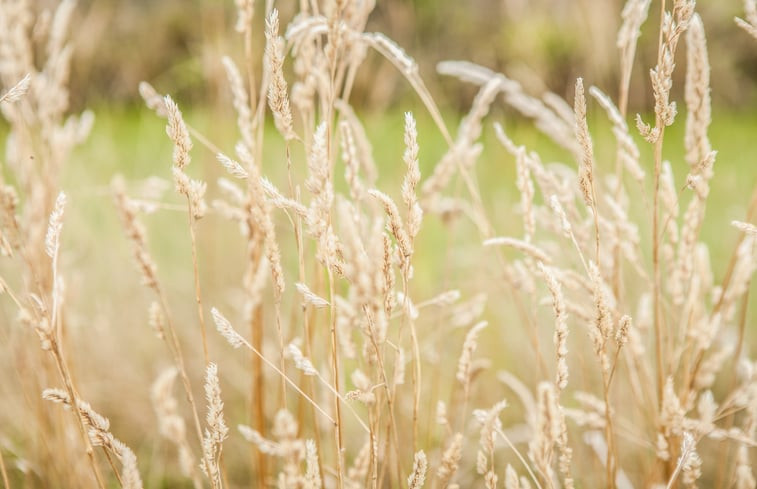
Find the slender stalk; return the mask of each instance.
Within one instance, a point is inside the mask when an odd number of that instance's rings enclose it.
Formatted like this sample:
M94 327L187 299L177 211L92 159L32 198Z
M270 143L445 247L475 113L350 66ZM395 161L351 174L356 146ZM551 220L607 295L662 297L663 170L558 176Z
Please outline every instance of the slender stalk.
M418 421L420 406L420 388L422 376L421 365L420 350L415 325L410 313L410 308L408 284L409 279L408 274L410 265L408 263L403 272L403 283L404 305L405 313L403 317L407 322L409 327L413 349L414 365L412 380L414 393L413 412L413 420L412 443L414 454L418 449Z
M663 331L660 253L659 212L659 200L660 180L662 164L662 153L664 134L664 125L659 114L656 117L656 126L660 132L654 146L654 163L655 167L654 176L653 211L652 235L653 239L653 305L654 313L653 324L655 335L655 346L657 369L657 388L658 402L662 400L664 382L665 376L664 367L663 346L666 341ZM662 64L663 48L663 33L662 24L665 14L666 0L661 0L660 4L661 10L661 24L659 38L658 66Z
M265 400L264 377L261 355L252 354L251 359L251 414L252 418L251 423L261 435L265 437L265 416L264 412ZM250 328L252 347L262 352L263 330L263 309L261 304L257 304L252 312ZM259 484L265 484L267 470L266 455L259 450L255 450ZM251 258L259 267L261 262L261 253L259 247L249 244L254 247Z
M193 269L195 296L195 301L197 305L198 314L201 330L205 366L209 364L209 353L207 343L206 327L201 297L201 290L198 258L195 226L196 222L192 213L189 196L187 197L189 220L189 228L190 234Z
M5 464L4 459L2 454L2 450L0 450L0 474L2 477L3 482L5 489L9 489L11 488L7 473Z
M97 465L94 455L94 450L87 432L86 424L78 407L78 397L76 393L70 373L60 352L55 338L51 338L51 352L55 360L56 366L65 386L68 395L71 400L72 405L72 409L78 422L79 429L84 443L85 451L97 483L100 489L105 489L105 485Z
M183 354L169 308L167 298L157 283L153 288L159 298L169 331L170 341L165 340L169 350L174 358L174 362L177 366L184 390L191 408L195 431L198 441L201 443L203 439L203 434L198 411L188 374L187 373Z
M610 378L603 368L603 392L605 407L605 437L607 441L607 451L606 468L608 481L606 486L610 489L616 488L617 468L615 448L615 443L610 397Z
M383 354L376 341L373 318L365 311L369 326L369 337L372 347L376 352L377 361L386 396L389 419L389 425L387 429L390 434L395 449L396 467L395 465L397 481L401 480L401 470L399 436L398 438L397 424L394 411L394 400L396 384L390 383L387 376ZM387 446L391 443L387 443Z
M524 467L533 481L537 489L543 489L536 476L532 470L530 466L524 457L507 436L503 430L499 427L495 427L495 431L505 442L511 450L515 453L517 457Z
M312 405L327 419L334 425L336 426L337 422L307 394L289 377L272 362L265 357L260 350L259 350L249 342L243 338L239 337L240 341L257 356L269 367L275 371L279 375L297 392Z
M305 260L303 237L302 220L301 216L297 215L292 219L292 224L294 233L297 252L298 274L298 281L301 283L306 283ZM303 320L305 353L308 358L312 358L312 334L311 317L307 310L303 309ZM293 182L291 169L292 165L289 150L289 145L287 145L287 173L289 190L291 198L297 202L300 202L299 188L295 189ZM317 435L320 431L317 416L314 408L311 404L310 408L314 431ZM309 395L314 391L314 383L312 377L304 376L307 380L306 389ZM323 475L322 457L318 457L319 472L321 479L321 487L325 487ZM317 453L322 453L321 446L321 436L314 436Z
M336 427L335 436L337 451L337 488L341 489L343 486L343 439L341 414L340 389L339 357L338 348L336 302L336 297L334 279L333 273L330 267L327 267L329 284L330 318L331 344L332 366L332 372L334 380L334 405L336 417Z

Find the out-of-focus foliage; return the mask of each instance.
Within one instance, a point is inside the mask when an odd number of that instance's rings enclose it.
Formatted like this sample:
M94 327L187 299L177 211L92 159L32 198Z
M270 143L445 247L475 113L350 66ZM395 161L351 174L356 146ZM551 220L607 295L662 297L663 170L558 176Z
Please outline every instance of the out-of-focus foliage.
M457 82L439 89L440 80L433 73L436 62L445 59L466 59L508 74L538 92L545 88L568 95L577 75L610 91L617 85L616 38L622 4L620 0L477 0L441 3L434 0L378 0L368 28L385 33L403 45L418 62L430 86L453 106L466 106L470 94L460 91ZM91 104L101 99L131 101L137 98L136 87L139 80L149 80L160 88L162 80L170 80L171 91L183 98L207 98L208 93L224 94L225 78L219 61L222 54L237 54L241 43L233 34L234 8L233 0L131 0L127 2L83 0L73 35L77 44L71 82L75 105ZM733 27L733 17L741 13L741 1L725 2L702 2L698 9L707 22L707 36L711 51L720 54L712 59L714 103L743 106L755 98L754 81L757 77L757 56L746 35ZM402 86L395 71L378 59L369 59L360 75L355 95L372 107L380 109L395 102L398 87ZM643 30L637 58L638 65L653 66L657 40L648 28ZM635 70L632 93L651 93L637 85L649 83L642 70ZM653 2L647 26L658 24L658 2ZM631 100L632 107L649 106L646 100ZM262 48L262 31L255 40L256 48ZM265 2L257 2L257 15L261 15ZM282 8L282 19L292 16Z

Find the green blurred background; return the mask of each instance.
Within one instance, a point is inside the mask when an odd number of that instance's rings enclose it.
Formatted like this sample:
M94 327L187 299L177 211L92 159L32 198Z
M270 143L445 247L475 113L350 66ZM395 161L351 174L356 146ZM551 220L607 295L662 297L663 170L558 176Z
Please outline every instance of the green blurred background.
M472 0L461 2L378 0L367 29L387 33L417 59L434 97L452 110L466 108L473 88L441 80L433 73L437 62L446 59L465 59L508 74L537 94L547 88L561 95L569 95L577 75L615 96L618 77L616 40L623 0ZM213 104L218 97L226 97L225 76L219 61L222 54L239 54L240 41L233 29L236 15L234 1L172 0L150 1L81 0L72 35L76 44L71 80L73 108L116 103L134 103L137 99L137 82L148 79L161 91L173 93L179 100ZM753 105L757 94L757 51L751 38L734 26L733 17L744 12L741 0L699 2L698 9L704 20L712 58L712 85L715 104L735 109ZM363 67L355 95L354 105L382 110L399 102L410 93L393 68L373 54ZM653 2L648 21L641 37L632 89L631 111L650 107L649 99L647 69L655 64L657 39L658 2ZM283 24L292 18L298 2L278 2ZM263 52L263 31L256 38L258 51ZM258 1L256 8L259 17L266 2Z
M230 152L238 136L227 81L220 59L227 54L242 62L241 41L234 29L236 14L233 0L80 1L71 33L75 47L71 78L72 111L90 108L96 112L95 130L68 167L66 182L93 190L84 208L97 215L89 222L109 223L113 216L103 217L102 203L111 177L120 171L130 180L145 179L154 174L167 179L172 147L163 129L164 121L145 109L136 89L140 80L148 80L162 93L168 93L178 100L188 120L220 147ZM477 87L435 74L436 63L449 59L469 60L499 71L521 82L527 91L538 96L548 89L572 101L575 78L579 76L617 99L618 71L616 40L624 0L472 0L465 2L379 0L366 30L386 33L417 60L425 80L453 132L476 92ZM705 240L711 242L716 274L722 273L738 233L727 224L733 219L744 219L750 195L757 183L757 167L753 150L757 118L757 43L733 23L733 17L744 13L741 0L702 2L696 7L704 22L709 45L713 104L712 144L719 152L704 231ZM419 123L422 171L427 176L444 150L444 142L418 99L393 65L371 52L361 70L351 103L365 120L387 188L401 180L402 111L413 111ZM514 163L494 137L490 121L500 121L516 142L539 152L546 161L571 161L570 155L554 145L511 109L497 100L485 125L483 155L476 169L499 232L520 232L511 215L516 201ZM654 1L642 31L633 74L629 112L647 113L653 105L648 72L656 60L659 2ZM605 114L591 101L589 123L596 142L598 164L609 169L614 163L614 143ZM666 136L665 157L671 160L680 186L688 169L682 159L684 112ZM199 147L192 154L205 180L212 181L222 173L212 153ZM686 52L683 42L679 50L672 97L684 111L682 91ZM256 59L260 62L264 48L262 12L266 2L256 1ZM284 26L295 15L298 2L276 2ZM274 135L266 145L274 169L284 150ZM644 162L649 162L649 145L637 138Z

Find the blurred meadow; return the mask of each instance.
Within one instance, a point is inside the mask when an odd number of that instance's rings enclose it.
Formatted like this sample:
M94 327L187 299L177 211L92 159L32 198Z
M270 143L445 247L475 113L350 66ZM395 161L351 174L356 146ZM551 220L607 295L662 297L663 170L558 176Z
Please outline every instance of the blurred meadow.
M190 1L79 2L77 26L72 32L75 50L71 76L72 111L89 106L98 118L91 137L80 147L69 168L68 182L91 189L89 201L81 207L112 215L90 216L93 236L112 236L112 230L99 234L99 225L109 221L115 226L114 211L97 202L109 199L108 183L116 172L137 180L156 175L156 164L166 179L172 144L162 129L162 121L145 108L136 87L144 79L188 105L187 120L220 147L231 148L236 138L233 107L220 57L241 52L240 43L232 28L236 18L233 2ZM368 29L386 33L417 60L422 74L450 124L457 124L476 93L473 87L436 73L436 63L449 59L467 60L507 74L536 96L548 90L569 98L578 75L612 95L620 77L614 40L621 21L622 1L481 0L471 3L390 0L378 2L368 21ZM698 8L707 19L708 46L719 55L711 58L713 110L711 140L719 152L717 172L702 233L712 237L713 264L721 274L738 233L721 225L743 217L757 179L755 156L749 151L757 128L757 53L750 39L731 26L742 6L739 1L702 3ZM445 150L443 138L421 103L391 64L374 54L361 68L353 97L371 134L394 145L374 145L375 158L387 170L380 175L390 186L399 185L403 169L398 148L402 140L402 113L410 110L417 116L420 138L426 142L420 163L422 175L430 172ZM484 131L484 152L476 171L494 218L506 233L514 230L515 173L513 160L496 140L490 124ZM562 161L567 155L513 108L494 105L491 118L504 124L514 141L540 153L547 160ZM630 112L651 110L653 99L641 67L653 64L657 41L652 32L640 36L635 73L631 80ZM591 131L597 134L597 163L610 169L615 162L609 123L598 106L590 107ZM676 125L672 130L665 157L680 171L686 164L682 161L683 125ZM200 149L195 156L207 180L220 176L213 152ZM445 246L432 247L419 258L440 262ZM275 163L284 152L273 137L266 151ZM278 7L284 16L294 15L294 2ZM263 32L256 32L257 50L263 50ZM650 8L650 24L658 21L659 13ZM681 83L674 83L674 93L682 94ZM757 309L750 307L751 317L757 319Z
M564 447L557 438L543 467L532 445L543 384L555 378L553 295L543 286L549 275L518 245L501 253L481 245L487 238L523 235L525 215L517 156L498 140L493 123L500 123L511 142L537 154L550 172L575 184L576 155L536 128L532 120L496 97L481 124L481 154L467 169L474 184L457 177L443 190L448 201L472 201L470 213L424 208L424 222L413 244L412 269L404 268L399 236L379 230L393 245L389 268L396 269L397 304L385 311L392 374L407 367L407 378L390 389L360 336L359 320L352 317L357 353L343 353L342 374L332 373L336 307L360 294L361 280L343 280L321 260L321 241L300 243L307 221L290 208L274 217L287 289L280 297L272 283L255 292L262 298L249 307L251 258L267 253L270 242L255 253L243 220L228 219L220 200L232 200L217 179L228 176L216 152L232 155L240 134L237 103L221 59L226 55L264 84L265 17L276 6L283 32L303 5L363 5L370 2L255 2L250 57L235 26L241 1L176 0L78 1L72 13L68 113L94 112L92 131L67 157L56 188L45 194L44 228L59 190L68 196L57 264L65 284L62 292L49 283L26 298L0 294L0 450L6 487L96 487L74 416L40 397L43 389L63 386L61 368L39 344L44 334L22 315L38 302L42 316L61 307L59 344L77 395L110 420L109 430L135 452L143 487L422 487L407 479L418 474L417 452L429 457L428 487L528 487L510 469L540 488L574 487L557 461ZM713 351L738 343L709 387L688 391L689 362L711 358L684 341L690 334L671 329L672 344L665 374L649 384L649 407L624 407L623 400L648 387L635 379L612 391L596 363L580 311L592 308L587 266L570 254L573 243L543 234L532 239L555 259L554 272L578 305L571 313L571 383L605 401L603 412L563 394L574 452L575 487L649 488L695 487L678 474L691 448L684 445L685 433L694 432L702 453L699 487L749 487L757 410L757 381L743 372L757 344L757 301L747 282L734 312L715 337ZM379 0L367 19L364 31L385 33L417 62L418 70L453 137L478 99L479 86L436 72L439 61L465 59L520 82L526 95L537 98L552 91L573 107L577 77L617 100L622 83L616 43L624 0L472 0L468 2ZM744 234L731 221L757 222L757 41L733 23L750 1L702 2L696 5L707 37L713 117L706 134L717 155L697 242L706 243L715 284L732 275ZM641 319L653 269L655 148L638 134L632 116L653 122L657 116L649 71L659 59L660 1L653 1L633 61L626 120L648 179L639 185L626 175L622 192L610 190L619 152L611 122L593 97L586 100L597 185L622 202L639 233L639 262L650 274L629 277L610 302L617 331L626 315ZM114 180L139 202L149 250L177 331L204 427L206 401L202 386L209 359L218 364L228 434L220 461L222 477L200 476L199 464L213 464L191 422L192 410L177 382L178 413L186 422L196 470L187 472L177 454L178 444L165 434L149 389L160 372L177 363L150 326L153 291L142 282L126 227L114 202ZM377 52L369 51L357 73L348 99L367 133L378 174L369 184L395 198L404 217L407 132L405 112L411 112L417 125L421 182L425 182L451 151L449 142L405 74ZM260 327L263 355L287 366L288 375L333 416L340 402L284 355L283 343L298 344L337 391L360 390L352 371L366 370L378 400L363 404L348 397L374 437L370 468L350 479L367 439L358 421L343 407L345 444L340 453L330 426L270 369L259 380L255 354L232 349L212 324L211 307L223 311L251 342ZM307 194L316 129L296 118L297 139L286 140L266 107L260 123L259 171L289 198ZM174 191L176 140L166 136L166 118L146 107L137 87L144 80L177 103L188 126L213 143L210 149L195 138L187 173L207 185L208 212L202 220L188 219L187 196ZM676 123L665 129L662 159L670 162L682 215L669 218L677 227L692 192L687 186L685 76L687 48L680 41L670 98L679 102ZM724 404L711 423L723 423L720 438L686 424L678 432L665 426L663 388L673 378L688 422L707 391ZM341 204L354 190L339 157L338 117L321 107L311 115L327 122L336 211L331 216L345 249L350 246ZM1 183L20 188L19 220L34 199L11 161L17 157L12 123L0 122ZM700 314L692 302L717 310L725 288L691 292L684 305L660 291L664 318L673 325ZM275 423L287 408L299 424L289 441L298 448L281 456L259 439L239 435L237 424L251 425L264 439L279 436ZM19 292L38 279L17 256L0 256L0 288ZM140 487L119 474L128 457L106 445L93 464L105 474L103 487ZM464 381L455 376L471 327L479 319L489 321L473 348L477 361ZM369 256L379 244L371 230L385 212L353 198L357 214L368 208L359 233ZM447 481L438 472L453 433L460 432L468 444ZM519 452L497 438L480 468L479 423L507 433ZM593 211L582 207L574 227L587 233L576 246L593 259ZM310 289L332 303L323 310L303 301L294 286L306 276ZM539 228L560 229L549 220L549 195L532 196ZM633 377L632 361L620 345L613 352L619 376ZM319 439L317 483L306 455L304 439ZM602 454L578 432L588 425L611 445ZM419 346L410 341L411 308L420 303ZM458 310L435 298L449 290L461 291ZM651 326L640 327L651 366L654 352ZM618 412L620 439L613 457L611 417ZM282 71L291 84L302 75L288 59ZM37 13L58 7L58 1L29 1ZM396 414L402 440L391 440L389 419ZM606 256L600 270L610 288L610 269L616 262ZM567 261L585 278L556 274ZM198 320L195 278L201 283L203 319ZM438 400L446 402L451 422L441 423ZM423 364L424 385L416 388L415 363ZM199 340L199 322L207 323L207 351ZM731 406L731 390L750 399ZM575 413L607 419L595 426ZM491 406L508 397L508 408L501 413ZM523 382L500 381L505 370ZM673 262L659 265L667 281ZM479 202L488 225L476 220ZM665 460L659 436L671 446ZM619 463L611 476L607 455ZM24 1L0 0L8 9ZM266 393L259 412L254 396ZM36 152L21 157L32 166ZM688 2L667 0L668 9ZM339 260L353 256L339 248Z

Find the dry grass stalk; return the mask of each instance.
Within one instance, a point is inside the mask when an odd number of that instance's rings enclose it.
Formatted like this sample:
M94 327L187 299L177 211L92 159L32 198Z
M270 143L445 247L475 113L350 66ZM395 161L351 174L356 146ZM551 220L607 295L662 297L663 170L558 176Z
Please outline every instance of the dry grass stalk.
M557 360L555 384L558 389L558 393L566 388L568 383L567 346L567 338L568 334L566 305L561 286L550 269L539 261L539 267L547 283L547 286L553 299L553 307L555 318L555 327L554 340L556 351Z
M485 321L481 321L470 328L465 338L462 351L458 361L456 378L463 386L467 397L470 385L472 368L472 356L478 345L477 341L479 333L489 324Z
M136 207L131 199L128 198L125 193L123 179L115 178L111 185L113 191L117 209L120 214L123 226L129 239L133 242L134 250L134 257L142 275L144 285L154 290L158 289L157 267L148 250L147 244L146 231L142 223L138 220Z
M318 456L315 442L312 440L306 440L306 462L307 466L303 484L304 489L320 489L322 486L319 465Z
M413 253L412 241L401 218L396 203L387 195L376 189L372 189L367 192L378 201L383 206L388 218L388 228L397 241L402 262L402 268L409 267L409 259Z
M183 475L191 477L195 488L200 489L202 485L196 470L195 459L186 436L186 429L184 420L178 412L178 404L171 391L178 370L174 368L169 368L159 375L154 382L151 389L151 398L159 423L159 430L162 436L176 445L180 467Z
M167 111L167 120L166 133L174 144L172 172L175 186L178 193L185 196L187 200L194 280L195 298L200 326L205 363L209 365L209 357L203 308L202 303L197 251L196 222L204 216L206 211L206 205L204 199L207 183L192 179L183 170L190 161L189 152L192 148L192 142L181 112L170 96L166 95L163 100Z
M109 420L93 410L87 402L79 399L75 400L76 410L87 428L88 437L92 445L102 447L106 454L115 456L122 462L122 472L119 478L122 487L132 489L142 489L142 483L137 469L136 458L133 451L110 433L110 424ZM69 408L73 406L70 395L64 390L58 389L45 389L41 395L46 400L63 405Z
M627 107L629 86L638 39L641 34L640 29L647 17L651 0L628 0L625 4L622 13L623 22L618 32L617 41L617 46L620 52L621 57L620 64L621 75L620 88L620 100L619 105L621 114L625 116Z
M216 157L220 164L233 176L240 179L244 179L248 178L248 172L242 167L240 163L233 159L219 152Z
M403 155L403 159L407 167L407 172L403 181L402 188L402 197L407 209L407 231L411 240L419 233L423 212L416 196L416 189L421 177L418 158L419 148L417 137L417 132L416 123L411 113L405 113L405 131L404 135L405 151Z
M586 116L586 102L584 93L583 80L578 77L575 87L575 105L574 105L576 125L576 137L582 149L582 157L579 166L579 187L585 203L588 207L595 208L594 173L594 165L593 146L589 132Z
M743 29L757 40L757 2L754 0L744 0L744 5L746 17L746 20L737 17L734 19L737 25Z
M306 284L300 283L296 283L295 285L297 289L302 295L304 300L303 305L308 305L312 306L316 308L322 308L327 307L330 305L328 301L322 298L314 293L308 288Z
M685 89L685 99L687 108L686 133L684 141L686 149L686 161L693 167L699 165L712 151L707 133L711 120L710 95L710 69L703 23L698 14L693 14L686 34L687 56L687 63Z
M645 177L645 173L640 164L640 154L636 144L629 132L628 126L622 114L609 97L596 87L591 86L589 92L607 112L609 118L613 125L613 133L617 142L618 148L618 162L630 173L633 178L641 183ZM650 0L644 0L648 7ZM628 2L627 9L630 4L633 2Z
M419 96L439 129L447 142L451 147L452 141L440 112L426 86L419 74L417 65L414 59L408 55L401 47L382 33L363 33L362 38L366 43L377 51L394 65L405 77Z
M555 142L577 156L581 154L580 148L575 138L575 129L574 117L566 120L548 106L541 100L528 95L520 84L500 73L495 73L487 68L466 61L445 61L437 64L437 71L442 74L454 76L464 81L483 86L496 78L496 82L504 93L505 102L527 117L534 119L536 127Z
M193 146L189 133L181 112L177 105L169 95L166 95L163 100L167 115L168 123L166 127L166 132L168 136L174 144L173 155L173 164L179 170L183 170L191 160L189 153Z
M232 346L237 347L243 345L249 349L280 376L288 384L301 395L323 415L327 419L336 426L336 421L324 410L278 367L269 360L258 350L251 344L234 330L231 324L217 309L213 308L214 313L213 318L217 328Z
M201 464L202 471L208 478L213 488L223 488L221 476L220 462L223 442L228 436L228 430L223 415L223 404L217 370L217 366L213 363L209 363L206 369L205 390L206 399L208 404L206 419L208 425L202 441L203 457Z
M452 438L442 455L441 463L436 473L440 487L447 487L449 482L454 476L458 469L462 453L463 435L460 433L456 433Z
M749 223L738 221L732 221L731 224L738 229L743 232L747 234L753 235L757 235L757 226Z
M538 247L527 242L513 238L507 237L496 237L485 240L483 244L485 246L508 246L522 252L535 260L548 264L552 262L552 261L549 255Z
M226 72L233 98L233 104L234 108L237 113L237 125L243 141L249 151L253 150L255 146L254 139L254 129L252 109L250 105L249 95L242 76L236 65L230 57L224 56L221 60ZM240 9L240 20L241 22L242 11Z
M359 175L360 171L360 158L354 135L353 130L348 122L343 120L339 124L340 140L342 151L342 159L345 163L345 178L350 189L350 196L353 201L359 201L364 197L365 189Z
M411 475L407 478L408 485L408 489L418 489L422 488L425 482L426 474L428 466L427 459L425 453L421 450L414 455L413 469Z
M295 139L296 135L293 128L293 120L289 101L287 84L283 74L283 55L281 45L284 41L279 38L279 19L277 10L273 9L266 20L266 54L267 68L271 78L268 90L268 102L274 117L274 121L278 130L287 141Z
M31 79L31 75L27 74L19 81L4 93L0 98L0 103L12 103L18 100L25 95L29 88Z

